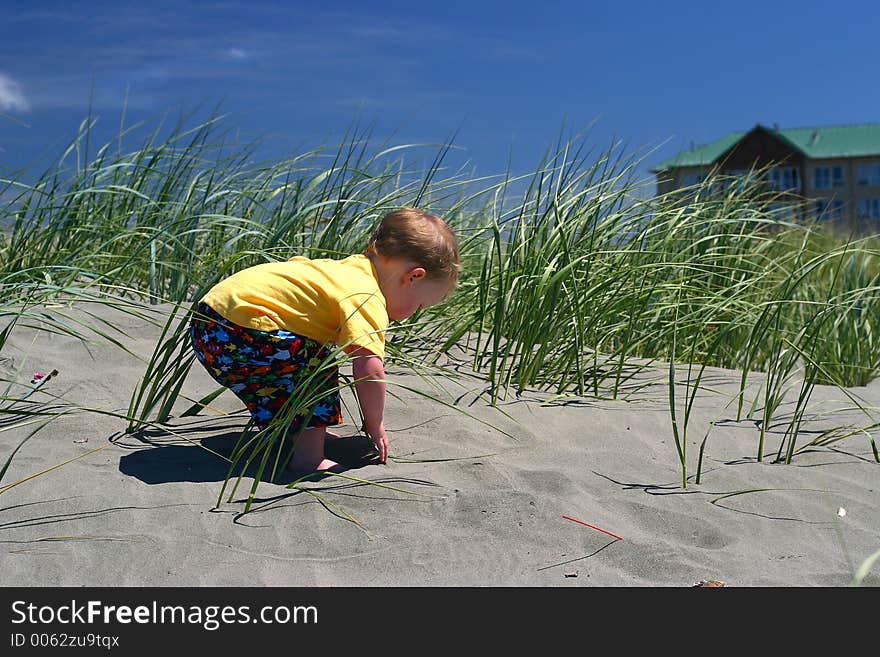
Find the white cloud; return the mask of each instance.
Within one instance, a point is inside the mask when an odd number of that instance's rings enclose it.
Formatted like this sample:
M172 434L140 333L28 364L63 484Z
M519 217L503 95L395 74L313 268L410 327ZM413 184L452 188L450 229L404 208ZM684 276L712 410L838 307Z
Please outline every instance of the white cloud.
M29 108L29 104L19 84L6 74L0 72L0 111L27 111Z
M230 58L238 60L242 60L247 58L248 54L245 50L238 48L231 48L227 50L227 54Z

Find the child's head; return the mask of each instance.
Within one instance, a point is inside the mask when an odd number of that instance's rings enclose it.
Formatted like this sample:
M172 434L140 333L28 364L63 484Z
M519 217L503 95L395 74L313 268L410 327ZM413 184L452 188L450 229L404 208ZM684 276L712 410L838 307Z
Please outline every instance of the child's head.
M449 226L440 218L415 208L405 208L388 213L373 232L365 251L371 258L379 271L381 288L386 300L390 320L405 320L417 310L440 302L453 290L457 282L460 266L457 240Z
M443 219L415 208L403 208L386 214L374 231L366 248L367 253L374 252L386 258L393 258L412 261L425 269L427 279L448 281L454 284L457 280L459 271L459 256L457 240L453 232Z

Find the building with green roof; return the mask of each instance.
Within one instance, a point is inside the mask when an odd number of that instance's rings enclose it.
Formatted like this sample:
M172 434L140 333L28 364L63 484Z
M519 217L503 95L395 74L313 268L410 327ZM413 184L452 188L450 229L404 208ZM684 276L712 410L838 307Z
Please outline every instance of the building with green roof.
M651 170L657 177L657 192L661 193L697 185L710 173L733 177L755 170L764 171L764 180L771 189L789 193L802 202L790 205L807 211L814 216L863 233L880 233L880 123L872 124L785 129L771 128L758 124L751 131L731 133L709 144L694 147L660 163Z

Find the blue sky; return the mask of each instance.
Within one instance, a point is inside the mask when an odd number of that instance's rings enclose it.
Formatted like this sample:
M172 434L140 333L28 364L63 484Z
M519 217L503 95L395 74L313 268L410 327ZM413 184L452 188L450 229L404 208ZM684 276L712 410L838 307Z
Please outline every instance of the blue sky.
M118 130L123 102L128 98L127 123L200 108L205 112L222 102L226 126L237 129L241 140L263 139L266 157L284 157L321 143L336 144L355 120L374 125L374 137L397 143L447 141L456 131L457 156L470 162L479 174L531 171L562 130L574 134L590 128L585 142L600 150L621 139L626 153L648 152L640 172L685 148L760 124L788 127L880 122L880 88L877 78L880 2L746 1L737 2L557 1L459 2L336 1L308 2L166 0L63 2L55 0L0 0L0 114L0 171L58 155L91 108L99 120L96 137L107 142Z

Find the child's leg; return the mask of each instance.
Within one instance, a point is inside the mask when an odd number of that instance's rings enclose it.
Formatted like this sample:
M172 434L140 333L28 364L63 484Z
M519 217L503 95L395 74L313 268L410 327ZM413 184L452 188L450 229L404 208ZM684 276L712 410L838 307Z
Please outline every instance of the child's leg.
M300 385L296 372L306 372L306 366L314 357L323 360L327 357L326 348L315 342L281 330L269 333L238 326L226 320L205 304L199 304L191 322L191 343L195 354L213 378L229 389L244 402L260 426L266 426L292 391ZM338 463L324 457L324 438L339 438L336 434L327 432L325 426L305 430L299 438L288 467L292 470L310 472L334 468ZM340 420L337 378L337 371L335 367L327 373L325 386L332 397L315 409L322 422L338 424ZM268 359L263 348L268 345L274 349L276 358ZM262 369L260 375L253 372L258 367Z
M288 469L295 472L308 472L328 470L340 464L324 457L324 441L327 433L325 427L317 427L304 430L297 440L292 457L288 465Z

